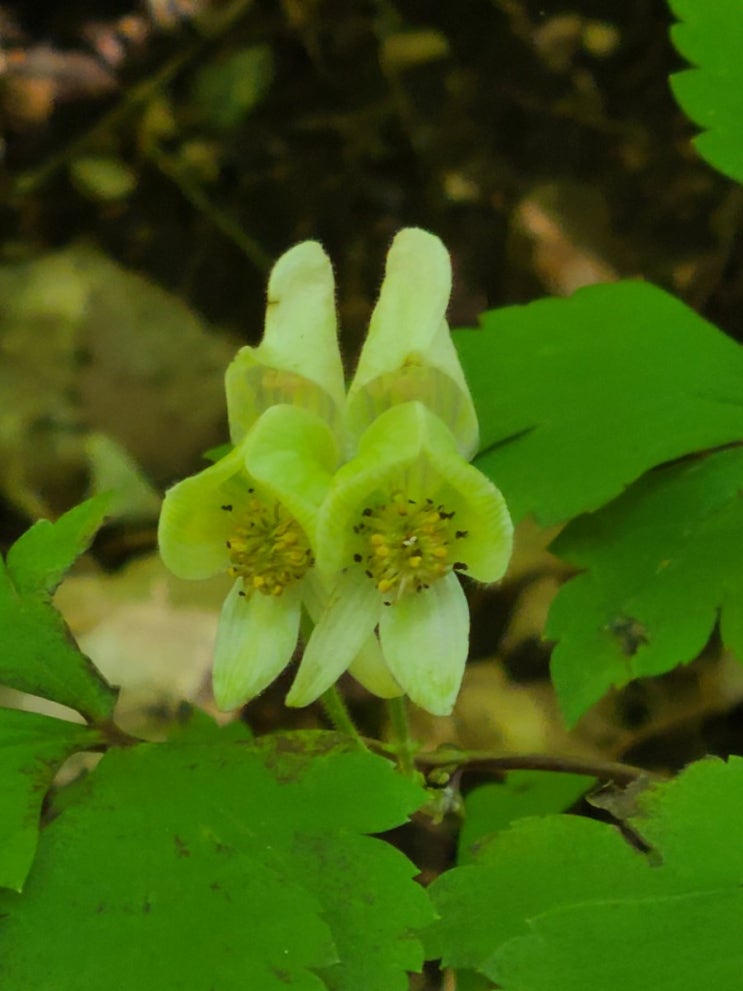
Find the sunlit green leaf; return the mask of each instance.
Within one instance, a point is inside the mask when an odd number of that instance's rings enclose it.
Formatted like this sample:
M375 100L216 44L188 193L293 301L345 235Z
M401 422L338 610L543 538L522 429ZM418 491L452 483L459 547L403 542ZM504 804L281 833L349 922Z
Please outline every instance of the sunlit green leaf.
M37 842L39 814L44 796L58 766L73 752L93 746L98 740L98 734L87 727L28 712L0 708L0 886L20 891L33 859Z
M561 773L546 771L516 771L508 774L503 783L481 785L466 796L464 821L459 837L459 849L458 860L460 864L469 863L473 860L475 844L484 837L508 826L517 819L529 816L543 815L564 811L594 785L595 779L585 775Z
M88 547L104 520L111 497L104 493L76 506L54 522L40 520L19 537L7 553L7 571L18 593L53 592L66 572Z
M569 299L547 299L525 306L509 307L484 314L482 331L456 331L456 344L476 403L481 425L481 453L475 463L503 490L513 517L520 518L532 510L543 524L566 520L581 512L593 510L621 492L622 488L658 463L743 438L743 349L672 296L644 282L626 282L584 288Z
M743 17L739 0L715 0L711 2L696 0L669 0L669 6L680 22L671 28L671 38L679 53L696 67L671 76L671 84L674 94L685 113L705 130L693 142L704 159L721 172L743 183L743 131L740 126L743 115L743 62L740 56L740 46Z
M305 796L302 829L312 835L297 837L293 853L295 874L320 899L339 954L339 965L322 973L332 991L390 991L407 989L406 970L417 971L423 958L418 941L403 934L406 927L421 927L431 920L430 910L421 890L410 884L411 864L390 846L371 843L357 834L392 829L426 799L425 793L395 772L391 764L358 751L347 753L342 761L329 755L318 760L316 734L293 734L293 750L283 753L268 741L269 756L274 772L285 778L302 771L301 789ZM329 846L325 839L316 839L327 831L330 814L335 829L343 832ZM338 748L332 734L327 735L328 743ZM363 800L359 788L363 781Z
M118 988L183 988L192 991L243 991L247 983L264 991L282 991L286 988L391 991L407 989L406 969L419 969L423 952L412 933L430 921L432 914L424 891L411 880L416 870L395 848L362 834L398 825L425 800L419 788L397 774L387 761L339 743L336 735L292 735L262 740L259 749L232 739L188 744L186 733L181 742L110 752L89 779L76 786L44 833L23 896L0 896L0 982L5 991L45 988L51 959L55 991L93 987L115 961Z
M494 986L491 981L482 975L472 970L459 969L456 973L456 987L457 991L490 991Z
M3 635L0 645L0 684L67 705L96 720L105 720L111 716L117 695L76 646L61 616L51 602L51 593L74 560L87 547L103 518L108 500L106 496L99 496L71 510L54 523L40 521L18 539L8 552L6 566L0 558L0 629Z
M730 888L724 891L710 891L651 898L601 901L560 906L534 918L531 935L507 943L487 968L498 974L499 987L506 991L594 991L598 988L615 988L624 991L695 991L737 987L743 968L743 946L739 937L743 906L743 890Z
M563 586L552 606L545 633L559 642L552 655L552 676L566 717L572 723L613 685L622 685L632 678L660 674L694 658L703 649L719 616L722 639L743 661L743 574L740 551L743 528L743 451L739 448L651 472L604 509L573 521L552 545L552 549L571 564L588 570Z
M481 970L494 951L508 940L526 932L528 919L556 905L591 899L609 898L627 892L650 890L652 879L643 858L626 843L615 829L592 820L569 815L522 819L478 848L474 864L457 868L442 875L430 888L431 899L440 918L431 930L427 946L430 956L441 956L447 965Z
M430 948L448 963L481 971L506 991L587 991L600 988L634 991L736 987L742 962L740 923L743 911L743 854L737 831L729 826L743 817L743 759L732 757L727 764L712 758L690 766L677 780L643 791L636 800L640 812L626 823L649 852L632 845L617 827L571 815L521 820L480 847L474 864L445 873L431 888L432 901L442 917L431 929Z
M598 898L579 903L567 901L537 916L527 924L531 935L510 941L483 968L507 991L592 991L596 988L620 988L624 991L697 991L701 988L732 988L737 986L743 966L743 945L740 940L740 924L743 917L743 857L737 831L729 827L743 816L743 761L734 757L729 764L710 760L690 766L677 781L644 794L639 800L645 814L630 823L653 848L648 859L659 882L654 896L603 899Z

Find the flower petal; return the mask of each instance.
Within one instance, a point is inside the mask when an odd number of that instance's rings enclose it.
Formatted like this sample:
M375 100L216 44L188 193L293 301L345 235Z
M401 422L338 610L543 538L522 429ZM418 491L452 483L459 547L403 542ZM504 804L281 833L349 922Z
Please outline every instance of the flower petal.
M385 699L398 697L404 694L403 690L393 677L384 660L378 638L373 634L363 645L356 657L349 667L349 673L365 688L374 695Z
M318 242L308 241L294 246L277 261L270 276L264 336L260 346L242 348L228 368L225 379L230 430L233 443L238 443L263 411L278 402L301 406L318 414L335 428L340 428L341 411L344 400L344 378L337 338L333 274L330 262Z
M409 402L392 407L377 417L361 438L357 455L335 473L327 499L318 515L317 549L318 566L327 575L349 564L349 548L353 540L353 529L365 507L376 500L386 501L395 490L404 490L410 498L438 500L439 491L445 484L444 472L448 472L464 490L461 494L456 487L454 493L461 503L469 489L479 494L482 502L486 493L510 526L501 494L493 485L463 459L458 452L454 437L440 419L421 402ZM492 581L502 576L505 562L499 571L491 567L485 580ZM510 542L507 554L500 553L497 563L510 557Z
M383 659L378 639L373 632L362 645L358 653L347 669L362 686L375 695L382 698L397 697L402 694L402 690L392 677ZM319 621L329 597L327 586L321 579L318 573L318 569L314 568L306 575L303 586L303 604L313 625ZM309 641L312 626L307 637Z
M188 579L204 579L225 570L230 565L226 545L232 525L229 513L223 510L221 506L237 503L246 497L249 480L244 468L244 459L241 449L235 449L219 461L198 474L180 482L167 491L161 511L158 530L159 550L164 563L177 577Z
M338 457L337 445L333 434L327 424L314 414L294 406L276 405L264 412L249 433L243 446L245 462L251 476L284 505L287 510L296 518L311 540L314 533L317 512L328 491Z
M372 584L362 576L358 577L353 573L340 574L336 587L330 595L320 618L309 639L296 677L286 700L287 706L304 706L315 700L335 682L355 658L372 632L379 618L380 596Z
M430 416L424 445L426 458L431 470L439 476L441 483L436 499L444 503L449 511L454 511L455 530L460 536L456 544L456 557L467 564L467 574L473 579L484 582L496 582L504 576L511 558L513 545L513 526L504 497L498 488L480 471L453 452L449 441L434 418Z
M493 582L501 579L511 558L513 527L504 498L496 486L458 453L453 436L440 419L421 402L410 402L389 409L375 420L362 437L357 456L339 469L333 480L329 495L318 516L317 549L319 567L326 573L347 565L354 524L358 521L365 505L377 498L387 499L395 489L403 489L411 499L430 499L454 512L457 532L456 559L467 564L468 574L478 581Z
M451 266L448 253L439 238L421 229L409 228L397 234L388 253L385 277L354 378L349 388L347 407L347 427L355 441L382 411L397 403L419 400L440 416L455 435L461 453L468 458L474 454L478 445L478 427L475 409L445 318L451 287Z
M426 418L432 416L421 403L406 403L388 410L377 418L363 435L357 455L337 471L333 479L328 497L321 509L318 518L317 544L318 566L325 574L331 574L349 563L349 545L353 538L353 528L367 503L377 494L382 497L389 495L392 489L399 487L412 464L423 464L421 458ZM456 454L453 438L449 433L449 444Z
M456 576L451 573L420 593L403 597L399 602L383 609L379 625L380 639L384 656L393 675L413 701L422 708L436 715L449 715L458 695L468 651L469 633L469 612L466 599Z
M290 661L297 644L301 611L301 589L299 584L290 587L279 597L254 593L248 596L241 596L242 580L237 580L226 598L220 618L215 648L213 675L214 697L219 708L226 711L236 708L258 694L273 681Z
M446 477L447 485L440 490L439 497L455 515L456 533L464 535L455 545L456 559L467 566L463 569L471 579L485 583L497 582L505 575L512 556L513 542L513 525L504 498L498 489L476 469L466 464L472 474L460 470L450 472Z

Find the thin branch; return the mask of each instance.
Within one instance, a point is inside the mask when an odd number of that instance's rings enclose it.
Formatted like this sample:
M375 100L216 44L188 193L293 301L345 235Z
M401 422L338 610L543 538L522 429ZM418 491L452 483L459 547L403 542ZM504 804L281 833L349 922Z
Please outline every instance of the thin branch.
M414 763L423 770L454 766L462 772L478 771L498 775L515 770L538 770L562 773L582 774L623 785L629 784L644 776L658 776L642 768L616 762L580 757L560 756L545 754L505 755L494 752L459 750L454 748L431 752L417 753Z
M255 267L264 272L271 268L271 259L258 242L248 234L229 212L223 210L211 200L200 184L193 180L184 169L180 168L173 158L157 151L151 151L150 156L162 173L175 184L183 196L219 230L239 248Z
M70 161L82 153L101 136L105 135L138 107L151 99L193 59L207 46L230 30L253 4L253 0L235 0L221 15L215 18L200 37L177 53L154 73L137 84L127 89L118 104L100 118L93 126L73 140L36 169L20 175L11 186L10 195L11 200L22 199L43 185Z

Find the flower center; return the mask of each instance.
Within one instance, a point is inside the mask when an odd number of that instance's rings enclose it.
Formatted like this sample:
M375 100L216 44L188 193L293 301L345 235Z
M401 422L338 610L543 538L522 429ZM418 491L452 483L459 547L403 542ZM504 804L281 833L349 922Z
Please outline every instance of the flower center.
M280 596L287 586L301 579L314 562L307 537L297 521L276 501L267 502L256 497L251 488L249 501L241 507L236 525L227 542L230 560L229 575L243 580L243 594L256 590L267 595ZM233 512L232 505L223 505L222 510Z
M420 592L453 569L466 570L466 563L451 560L451 539L467 536L466 531L455 531L452 522L455 514L427 499L422 502L406 498L402 492L395 492L390 502L365 508L360 521L354 528L354 532L362 538L363 552L354 554L354 561L364 564L367 576L372 579L380 593L390 593L396 601L409 592Z

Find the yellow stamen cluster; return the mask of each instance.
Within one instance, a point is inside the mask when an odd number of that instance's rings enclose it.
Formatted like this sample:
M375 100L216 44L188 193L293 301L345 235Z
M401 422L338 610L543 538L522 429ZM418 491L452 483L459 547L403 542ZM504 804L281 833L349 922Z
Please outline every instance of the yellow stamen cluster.
M402 492L395 492L390 502L365 508L360 522L353 529L362 540L362 552L354 554L354 560L364 566L366 575L373 580L379 592L391 595L386 605L408 593L425 589L454 568L466 570L466 564L450 559L451 537L460 538L467 534L463 531L454 531L452 520L455 512L447 512L442 505L436 506L430 498L422 502L406 498Z
M227 543L231 563L229 575L243 580L243 595L255 590L267 595L280 596L288 585L301 579L314 562L312 553L306 536L299 524L277 501L266 502L254 495L251 489L251 498L240 509L235 527ZM224 511L233 512L233 505L222 505Z

